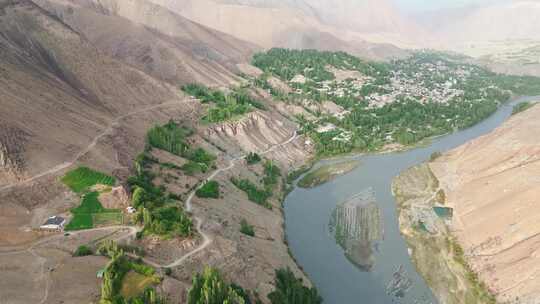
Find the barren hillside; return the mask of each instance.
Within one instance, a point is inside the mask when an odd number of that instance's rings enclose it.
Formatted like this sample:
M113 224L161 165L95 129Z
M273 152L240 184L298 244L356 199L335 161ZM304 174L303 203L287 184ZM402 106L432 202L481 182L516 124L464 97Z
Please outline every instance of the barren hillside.
M540 217L537 211L540 192L538 185L540 178L540 145L538 141L540 105L513 117L502 126L486 136L481 137L448 153L430 165L446 194L448 207L454 208L452 224L453 231L465 250L465 254L473 268L502 302L518 299L518 303L533 303L540 293L537 277L540 270L539 249Z
M86 38L96 47L110 56L131 65L156 78L177 85L195 81L210 84L227 85L235 80L234 68L237 63L248 61L256 47L218 31L212 30L188 20L163 7L153 4L146 0L129 1L63 0L36 0L37 3L59 18Z
M402 56L406 53L387 43L392 39L378 39L371 42L369 38L373 38L377 36L375 29L364 29L374 35L370 36L360 32L354 25L353 20L365 19L369 14L371 20L377 19L378 15L373 11L359 7L355 7L345 21L346 25L337 22L337 15L352 8L342 3L333 3L342 11L328 10L327 6L311 1L277 1L259 0L255 1L219 0L182 0L178 1L164 0L149 0L163 6L189 19L209 27L223 31L241 39L252 42L264 48L276 47L329 49L347 51L363 57L379 59L398 56ZM386 36L386 32L379 36ZM391 43L399 43L398 40Z

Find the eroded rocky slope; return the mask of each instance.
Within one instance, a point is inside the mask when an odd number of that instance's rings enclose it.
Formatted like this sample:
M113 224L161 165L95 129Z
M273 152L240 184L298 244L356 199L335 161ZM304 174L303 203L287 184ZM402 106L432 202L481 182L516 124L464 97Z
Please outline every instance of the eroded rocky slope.
M447 195L447 206L453 208L453 218L451 222L451 230L463 247L466 259L500 301L515 301L519 303L535 303L540 295L540 289L536 279L540 271L540 214L538 210L540 191L538 184L540 180L540 144L538 140L540 107L538 105L522 113L513 117L493 132L451 151L429 165Z

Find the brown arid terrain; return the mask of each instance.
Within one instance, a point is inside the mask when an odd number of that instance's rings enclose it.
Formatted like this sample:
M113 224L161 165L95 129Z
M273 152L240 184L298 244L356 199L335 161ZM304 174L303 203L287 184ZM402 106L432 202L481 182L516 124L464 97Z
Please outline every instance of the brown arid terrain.
M536 279L540 270L540 261L538 257L540 228L537 209L540 175L540 148L536 134L540 128L540 124L536 118L540 113L539 105L514 116L490 134L483 136L449 152L431 162L404 172L394 182L394 190L400 210L400 227L410 246L413 258L419 270L444 303L463 303L460 299L466 299L468 303L490 302L488 295L479 301L478 295L488 291L501 303L536 303L540 290ZM446 221L434 216L431 209L434 205L452 209L452 218ZM447 269L435 273L431 269Z
M101 282L95 273L106 265L107 259L94 256L74 258L71 253L80 245L111 239L143 246L147 252L146 261L157 268L170 267L173 271L157 289L181 304L194 271L201 271L205 265L215 266L241 286L257 291L265 303L267 293L271 290L275 269L288 266L299 276L303 276L291 257L285 244L281 203L284 188L281 181L275 187L270 210L251 202L230 181L230 177L247 178L259 184L263 173L262 164L247 166L241 156L256 151L279 166L283 174L306 161L312 152L303 137L299 136L287 110L277 111L275 103L267 103L267 111L253 112L234 122L217 125L199 123L206 107L197 100L182 93L178 87L189 82L198 82L217 87L234 85L239 81L237 65L246 63L256 46L192 22L164 8L146 1L51 1L8 0L0 2L0 163L0 269L8 280L0 280L0 300L9 303L94 303L99 299ZM203 147L218 156L217 168L206 173L190 176L175 172L164 172L164 176L176 176L171 180L156 177L156 182L177 193L193 217L198 232L193 239L177 239L157 242L151 238L136 242L132 240L139 228L124 226L101 227L69 234L43 232L36 229L51 215L70 216L69 210L79 203L79 197L59 181L68 170L84 165L115 176L122 186L133 172L133 159L144 150L146 131L156 124L162 124L172 119L196 130L190 144ZM195 186L206 178L220 181L222 197L216 200L193 197ZM107 207L125 207L127 194L120 187L99 197ZM256 237L248 237L239 232L241 219L247 219L255 227ZM154 156L164 161L182 165L185 160L157 149Z
M395 46L412 46L421 40L419 35L402 35L406 31L416 29L413 25L409 24L395 12L388 1L379 1L365 0L355 3L349 0L333 1L330 6L326 1L305 0L297 1L287 0L283 1L267 0L244 1L240 0L149 0L155 3L161 5L193 21L224 32L264 48L276 47L297 48L308 48L324 50L342 50L363 57L374 59L383 59L406 56L407 52ZM415 41L409 40L413 36Z
M540 261L538 257L540 228L537 207L540 190L538 183L540 179L540 145L536 135L540 128L540 124L537 118L540 113L540 106L535 106L530 109L513 117L502 126L490 134L477 139L448 153L430 165L446 194L448 206L454 209L454 218L451 224L452 231L463 248L467 259L479 276L497 296L500 301L504 302L516 300L520 303L533 303L540 293L536 278L540 272Z
M409 169L401 173L393 182L392 190L397 202L400 230L408 245L411 258L419 272L433 291L440 303L455 304L493 303L493 299L487 292L485 287L472 276L471 270L464 260L459 246L454 239L444 220L437 217L432 208L436 206L441 206L442 201L437 194L440 190L440 184L426 163Z

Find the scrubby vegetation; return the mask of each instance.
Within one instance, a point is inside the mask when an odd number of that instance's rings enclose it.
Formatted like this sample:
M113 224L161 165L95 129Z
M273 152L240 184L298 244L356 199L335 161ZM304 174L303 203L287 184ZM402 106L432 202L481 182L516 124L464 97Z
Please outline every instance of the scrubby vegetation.
M461 265L465 270L467 275L466 278L473 288L471 290L478 302L494 304L497 303L495 296L491 293L485 283L481 281L478 277L477 273L473 270L467 261L466 261L463 249L455 239L448 237L447 240L447 245L450 249L450 251L453 255L454 261Z
M193 226L191 218L178 206L170 205L150 209L144 208L143 207L140 218L144 224L144 232L146 233L158 235L166 237L177 237L175 236L184 237L191 236L193 232Z
M204 183L202 187L199 188L196 192L197 197L202 198L212 198L216 199L219 198L220 193L219 188L219 183L216 181L209 181L205 183Z
M535 103L527 102L523 102L516 104L513 108L512 115L515 115L522 112L527 110L533 106L535 105Z
M252 152L250 152L246 157L245 159L248 165L253 165L258 163L262 160L260 156L256 153Z
M268 203L268 199L272 197L275 186L277 185L281 176L281 170L272 161L268 160L263 163L264 171L264 176L261 181L264 187L263 189L259 188L256 184L247 179L231 178L231 182L238 188L243 191L248 195L248 199L253 202L272 210L272 205Z
M276 271L275 283L276 287L275 291L271 292L268 296L272 304L321 304L322 300L316 288L308 288L304 286L302 280L295 277L294 273L289 269L280 269Z
M244 234L249 236L254 237L255 235L254 227L247 222L247 220L243 219L242 218L240 225L241 225L240 232Z
M260 205L266 207L264 208L272 209L271 203L266 202L273 194L265 189L260 189L253 183L247 179L241 179L231 178L231 182L238 188L243 191L248 195L248 199L253 202Z
M161 126L157 125L150 129L147 133L147 142L149 146L170 152L171 153L179 156L183 156L187 153L189 149L189 145L185 142L186 138L193 134L193 130L179 125L172 121L170 121L166 124Z
M199 99L204 103L212 103L215 105L210 108L207 115L202 119L211 123L217 123L233 119L249 112L256 108L260 109L264 109L264 106L258 101L251 97L246 90L239 88L234 89L232 92L226 94L218 90L213 90L205 86L198 84L189 84L182 88L183 91Z
M127 179L132 192L132 204L138 211L136 218L137 221L144 224L143 234L152 234L164 237L187 237L192 235L193 231L193 226L191 218L185 213L183 209L177 206L178 202L169 195L164 187L158 187L154 185L153 180L155 177L150 168L151 164L156 161L144 153L136 159L137 174Z
M264 164L264 173L265 175L263 179L263 183L265 187L266 190L271 193L274 186L278 183L279 179L281 176L281 171L277 165L275 165L273 161L267 160Z
M233 289L233 285L225 281L218 270L207 267L203 272L195 275L192 281L192 286L188 294L187 304L244 304L248 303L249 299L243 298L241 294L242 293L245 295L245 291L240 293L236 290L238 287Z
M155 272L153 268L138 262L131 261L117 245L114 241L107 241L102 244L98 250L100 254L107 256L111 259L104 270L101 292L100 304L164 304L165 300L157 296L155 289L151 286L159 283L161 279ZM125 278L131 278L129 283L133 283L136 278L140 284L140 280L145 280L145 283L140 285L143 289L137 289L135 285L129 284L131 288L126 288ZM128 273L136 273L137 275L132 274L127 277Z
M117 219L121 221L122 217L121 210L115 209L107 209L102 206L98 198L100 193L96 192L91 192L83 195L82 197L81 204L77 207L70 210L73 215L73 217L69 223L65 227L65 231L88 229L93 228L95 224L99 224L95 222L96 215L99 219L99 215L103 215L108 217L112 216L114 220ZM113 223L118 224L117 221Z
M87 167L80 167L71 171L70 171L62 178L62 182L68 186L73 192L80 193L84 192L94 185L100 184L112 186L116 183L116 179L103 173L93 170Z
M209 168L213 166L216 157L202 148L191 148L189 144L186 141L189 136L193 135L193 130L179 125L173 121L169 121L167 124L160 126L155 126L147 132L147 142L149 147L160 149L185 158L190 161L180 168L188 175L193 175L201 172L203 173L207 172Z
M444 134L472 126L495 112L500 104L508 100L513 95L535 95L540 93L540 82L537 78L500 75L468 63L463 58L438 52L424 51L418 52L409 58L385 63L372 63L341 52L320 52L312 50L295 50L273 49L253 56L253 64L265 72L261 77L253 80L253 84L263 88L281 100L303 106L306 111L316 116L315 120L308 120L299 115L298 119L304 133L311 137L319 155L325 156L354 151L380 151L390 144L413 145L427 138ZM328 100L344 108L338 113L313 111L306 103L320 103ZM293 90L289 93L279 92L266 81L271 76L278 77Z
M78 247L73 254L74 257L78 257L91 255L93 254L93 250L88 246L86 245L82 245Z
M226 282L218 270L207 267L202 273L196 274L193 278L192 288L189 291L187 304L250 304L251 300L249 296L250 293L239 286L233 283ZM267 296L273 304L322 304L322 299L315 288L308 288L304 286L302 280L294 276L293 272L289 269L276 270L275 284L277 288ZM256 304L262 303L255 294L254 296Z

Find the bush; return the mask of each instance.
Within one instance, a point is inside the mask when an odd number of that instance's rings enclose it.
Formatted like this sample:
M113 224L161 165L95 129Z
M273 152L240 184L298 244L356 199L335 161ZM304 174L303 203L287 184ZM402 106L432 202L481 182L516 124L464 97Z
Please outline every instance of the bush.
M78 247L73 254L74 257L78 257L91 255L93 254L93 250L89 247L85 245L82 245Z
M282 269L276 270L275 283L276 289L268 295L268 297L272 304L288 304L292 303L299 304L322 304L322 298L320 297L316 288L308 288L304 286L302 280L295 277L292 271L288 268L286 269Z
M436 160L443 155L441 154L443 153L436 151L438 152L433 152L430 156L430 161L432 162Z
M145 231L153 234L165 236L180 236L184 237L192 235L192 220L183 211L183 210L176 206L164 206L151 211L147 210L143 210L144 216L144 227Z
M248 195L248 199L253 202L272 210L272 206L266 201L271 197L272 193L266 190L262 190L258 189L256 185L254 185L250 180L244 179L239 180L235 178L231 178L231 182L238 188L243 191Z
M249 236L254 237L255 235L254 227L248 223L245 219L242 219L241 224L240 232L244 234Z
M207 267L203 272L195 275L192 281L192 286L188 293L187 304L221 304L225 303L232 304L244 304L245 302L242 297L229 283L225 282L219 271L215 269Z
M251 152L245 158L248 165L252 165L260 162L261 160L261 158L257 153Z
M203 186L199 188L196 192L197 197L202 198L212 198L216 199L219 198L220 193L219 188L219 183L216 181L207 181Z
M263 182L268 191L271 191L271 188L278 183L278 178L281 176L281 172L278 166L274 165L275 164L271 161L266 161L264 165L264 169L265 177L263 178Z

